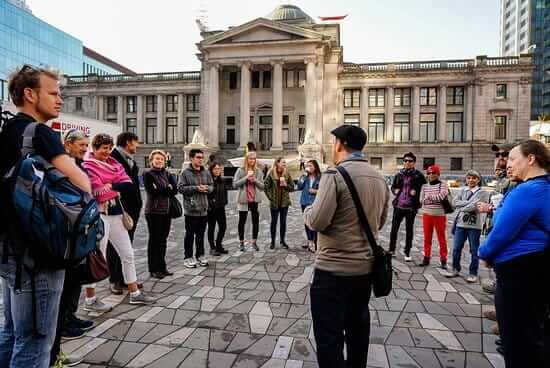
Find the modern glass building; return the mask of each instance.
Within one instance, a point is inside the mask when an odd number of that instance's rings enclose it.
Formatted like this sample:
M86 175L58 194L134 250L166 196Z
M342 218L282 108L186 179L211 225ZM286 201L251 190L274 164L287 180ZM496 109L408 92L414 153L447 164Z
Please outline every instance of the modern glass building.
M72 75L91 74L135 74L134 72L91 50L84 47L82 41L34 16L23 0L0 0L0 100L7 98L6 87L6 81L11 73L23 64L31 64L37 66L49 67L59 70L64 74Z

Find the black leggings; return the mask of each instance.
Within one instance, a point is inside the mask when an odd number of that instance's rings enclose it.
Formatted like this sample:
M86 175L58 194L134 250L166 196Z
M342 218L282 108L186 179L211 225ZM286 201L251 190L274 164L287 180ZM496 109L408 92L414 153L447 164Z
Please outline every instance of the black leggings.
M220 208L215 208L208 212L208 238L209 244L211 249L215 249L222 250L222 242L225 234L226 228L226 217L225 208L224 207ZM215 239L215 228L217 223L218 225L218 233Z
M239 211L239 221L238 225L239 239L242 243L244 240L245 225L246 223L249 210L252 216L252 226L253 240L257 240L259 231L259 221L258 202L249 202L248 205L248 211Z

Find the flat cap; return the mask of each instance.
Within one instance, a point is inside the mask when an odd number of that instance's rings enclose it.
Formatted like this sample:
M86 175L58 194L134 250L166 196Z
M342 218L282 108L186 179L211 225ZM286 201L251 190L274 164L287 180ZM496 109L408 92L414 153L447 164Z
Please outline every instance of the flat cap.
M362 128L356 126L350 125L341 125L331 131L331 135L332 134L348 147L359 151L363 149L367 141L367 136L365 132Z

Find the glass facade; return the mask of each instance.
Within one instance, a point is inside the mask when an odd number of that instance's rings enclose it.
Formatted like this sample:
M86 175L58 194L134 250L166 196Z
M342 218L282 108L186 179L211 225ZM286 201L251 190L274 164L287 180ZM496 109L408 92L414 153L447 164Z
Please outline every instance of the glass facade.
M534 61L536 68L533 76L532 99L532 107L531 116L532 120L536 120L542 114L550 114L550 0L532 0L531 4L532 16L531 35L532 43L537 45L534 51Z

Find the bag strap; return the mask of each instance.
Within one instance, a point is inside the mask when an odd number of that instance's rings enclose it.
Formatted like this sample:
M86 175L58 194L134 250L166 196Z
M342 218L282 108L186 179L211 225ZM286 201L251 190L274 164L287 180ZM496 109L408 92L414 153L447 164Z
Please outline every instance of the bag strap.
M375 253L382 253L384 252L383 248L378 245L375 238L370 226L362 205L356 188L349 174L345 168L341 166L336 166L336 168L343 178L350 192L357 211L357 214L363 229L372 248Z
M24 157L28 155L29 154L33 154L35 151L33 144L33 141L38 123L37 122L33 122L29 124L28 124L25 129L23 135L23 140L21 150L21 156Z

